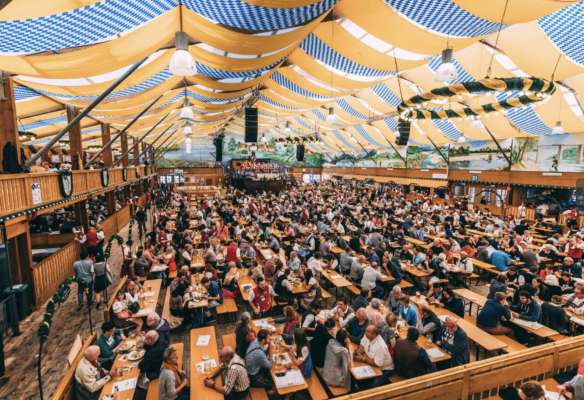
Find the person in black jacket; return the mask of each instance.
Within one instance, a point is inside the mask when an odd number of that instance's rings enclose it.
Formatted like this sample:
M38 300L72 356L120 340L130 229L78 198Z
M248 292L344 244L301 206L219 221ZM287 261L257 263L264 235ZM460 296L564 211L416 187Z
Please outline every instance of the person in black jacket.
M513 332L509 326L504 326L503 323L511 319L511 315L506 303L506 294L501 292L497 292L494 299L488 299L483 307L477 315L477 326L483 330L493 335L507 335Z
M336 321L332 319L327 319L324 324L318 322L314 332L313 338L310 343L310 353L314 366L318 370L323 368L325 359L327 345L330 339L334 339L333 333L336 327Z
M410 378L420 376L435 370L435 367L432 363L425 349L419 346L417 342L419 335L418 329L414 327L409 327L407 333L407 339L398 339L396 343L394 355L395 373L401 377Z
M168 347L168 343L160 339L159 335L155 330L151 330L146 333L144 341L144 347L145 353L143 358L138 365L139 371L150 380L158 378L163 360L164 350Z
M544 302L541 307L542 313L542 323L564 335L570 332L570 318L561 306L562 302L562 296L554 295L551 300L551 302Z
M452 361L451 359L452 366L462 365L468 363L470 359L469 342L466 334L457 324L457 320L447 317L444 321L440 336L440 340L436 343L452 355Z
M533 298L529 292L524 291L519 293L519 301L511 306L512 314L514 318L519 318L526 321L539 322L541 318L541 307Z
M462 300L456 297L450 288L445 288L442 292L442 298L441 302L435 303L442 306L446 309L462 318L464 317L464 304Z

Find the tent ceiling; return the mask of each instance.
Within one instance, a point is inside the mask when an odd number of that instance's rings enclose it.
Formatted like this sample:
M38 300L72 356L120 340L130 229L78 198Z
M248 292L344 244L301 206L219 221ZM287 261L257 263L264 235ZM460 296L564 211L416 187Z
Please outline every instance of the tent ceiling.
M494 77L531 76L557 80L560 89L543 105L483 117L484 124L498 138L549 134L558 119L568 133L584 133L584 113L580 105L584 99L584 1L554 0L186 0L60 0L46 2L24 0L11 2L0 11L0 69L14 74L20 130L37 134L39 143L66 125L65 105L85 107L136 61L149 55L149 59L83 121L83 133L92 144L98 136L96 121L106 122L120 130L155 97L162 95L161 100L131 128L130 135L140 136L166 113L173 113L159 128L161 132L169 124L182 125L177 112L187 100L194 112L193 137L204 137L222 130L228 135L240 136L243 128L242 109L247 103L259 107L260 133L280 137L290 134L282 129L287 121L293 134L304 135L320 132L322 143L311 147L328 152L391 148L397 126L396 107L402 99L443 85L432 77L440 62L440 53L446 46L453 48L458 82L480 79L490 71ZM428 144L428 137L438 144L454 143L462 135L472 139L489 140L487 132L465 120L422 121L412 126L411 141ZM174 49L174 34L182 28L191 38L189 50L197 62L198 74L185 79L171 75L167 66ZM456 101L478 104L495 98L477 96ZM325 121L329 106L335 108L336 124Z

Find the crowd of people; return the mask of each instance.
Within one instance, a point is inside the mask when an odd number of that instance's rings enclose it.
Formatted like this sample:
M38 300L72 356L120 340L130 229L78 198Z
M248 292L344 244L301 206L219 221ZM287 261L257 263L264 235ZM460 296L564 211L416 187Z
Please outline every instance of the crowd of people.
M399 188L387 185L362 185L352 182L332 181L299 186L280 193L248 195L235 190L191 204L186 196L164 187L153 195L154 227L136 247L130 240L125 245L122 273L129 275L128 283L113 304L113 322L104 324L98 347L88 349L91 367L96 368L96 359L106 368L121 337L115 332L143 332L148 362L140 361L140 369L149 380L161 376L160 399L182 398L189 391L185 377L176 368L176 355L169 346L170 330L190 329L217 322L216 307L229 297L249 307L249 312L241 313L235 330L236 346L221 349L223 385L210 378L205 383L232 399L244 398L250 386L264 388L274 397L274 383L269 373L273 361L269 356L272 346L286 346L295 365L307 377L315 370L327 385L353 391L389 383L390 376L409 378L471 361L469 338L458 322L465 314L464 302L454 294L453 289L468 286L469 278L478 274L473 259L492 264L498 273L490 284L486 302L476 316L477 327L493 335L510 335L527 346L535 343L528 333L509 322L513 318L542 323L567 335L582 331L571 323L568 315L584 315L584 284L581 265L584 248L584 232L576 226L559 227L538 245L532 223L520 218L500 217L476 210L464 199L454 199L447 205L428 196L409 200ZM143 319L132 317L142 278L160 277L169 283L171 319L167 321L155 313ZM329 278L331 274L346 278L358 291L352 298L337 295L333 307L326 307L322 292L336 289ZM356 380L350 371L354 361L377 368L382 373L374 379ZM434 362L420 342L421 337L439 347L449 357L447 362ZM260 328L253 321L268 318L281 328L281 341L268 329ZM539 399L530 395L535 383L519 389L520 398ZM429 280L410 277L409 268L425 273ZM443 319L435 314L435 306L452 313ZM563 388L577 393L582 379ZM96 386L76 376L88 390ZM401 290L407 276L412 288ZM205 307L192 307L204 299Z

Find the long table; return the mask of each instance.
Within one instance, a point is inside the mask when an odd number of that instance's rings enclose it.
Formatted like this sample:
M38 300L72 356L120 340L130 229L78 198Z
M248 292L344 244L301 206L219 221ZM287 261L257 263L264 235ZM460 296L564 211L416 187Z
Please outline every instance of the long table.
M507 344L477 327L476 325L464 319L444 308L435 306L431 304L427 304L428 308L438 316L447 316L458 321L458 326L467 334L468 338L481 348L485 349L488 352L497 352L507 347ZM410 300L419 307L424 303L426 303L425 296L411 296Z
M200 399L211 400L223 400L224 396L215 390L205 386L204 382L207 377L211 376L216 369L211 369L202 372L197 370L197 364L203 361L215 360L217 367L220 363L218 355L216 333L214 326L211 326L190 330L190 361L189 365L190 369L190 400L196 400ZM206 346L196 346L199 336L209 335L210 339Z
M145 317L151 312L155 312L161 289L162 279L154 279L152 280L146 280L143 284L143 289L145 294L150 294L147 296L141 297L140 309L137 313L133 314L133 318L140 318Z

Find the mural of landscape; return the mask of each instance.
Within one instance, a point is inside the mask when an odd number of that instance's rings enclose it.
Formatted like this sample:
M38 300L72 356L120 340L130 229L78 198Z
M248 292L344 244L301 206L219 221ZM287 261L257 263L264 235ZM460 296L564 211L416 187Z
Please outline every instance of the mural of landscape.
M333 155L327 155L306 151L304 162L297 162L296 157L296 146L292 144L277 143L272 139L265 143L257 143L256 158L265 158L294 167L315 167L328 166L406 168L405 159L408 168L439 169L443 168L481 170L501 170L509 168L509 164L493 141L469 141L465 143L441 147L440 151L449 161L448 165L438 151L431 145L402 146L397 148L399 155L394 149L356 153L340 153ZM584 135L563 135L539 136L501 140L499 144L511 162L513 170L573 172L584 172ZM157 165L163 167L195 167L205 165L214 161L215 148L210 142L192 147L191 152L187 152L184 144L173 147ZM250 144L242 143L232 137L225 140L223 161L228 162L232 159L245 159L250 157L252 152Z

